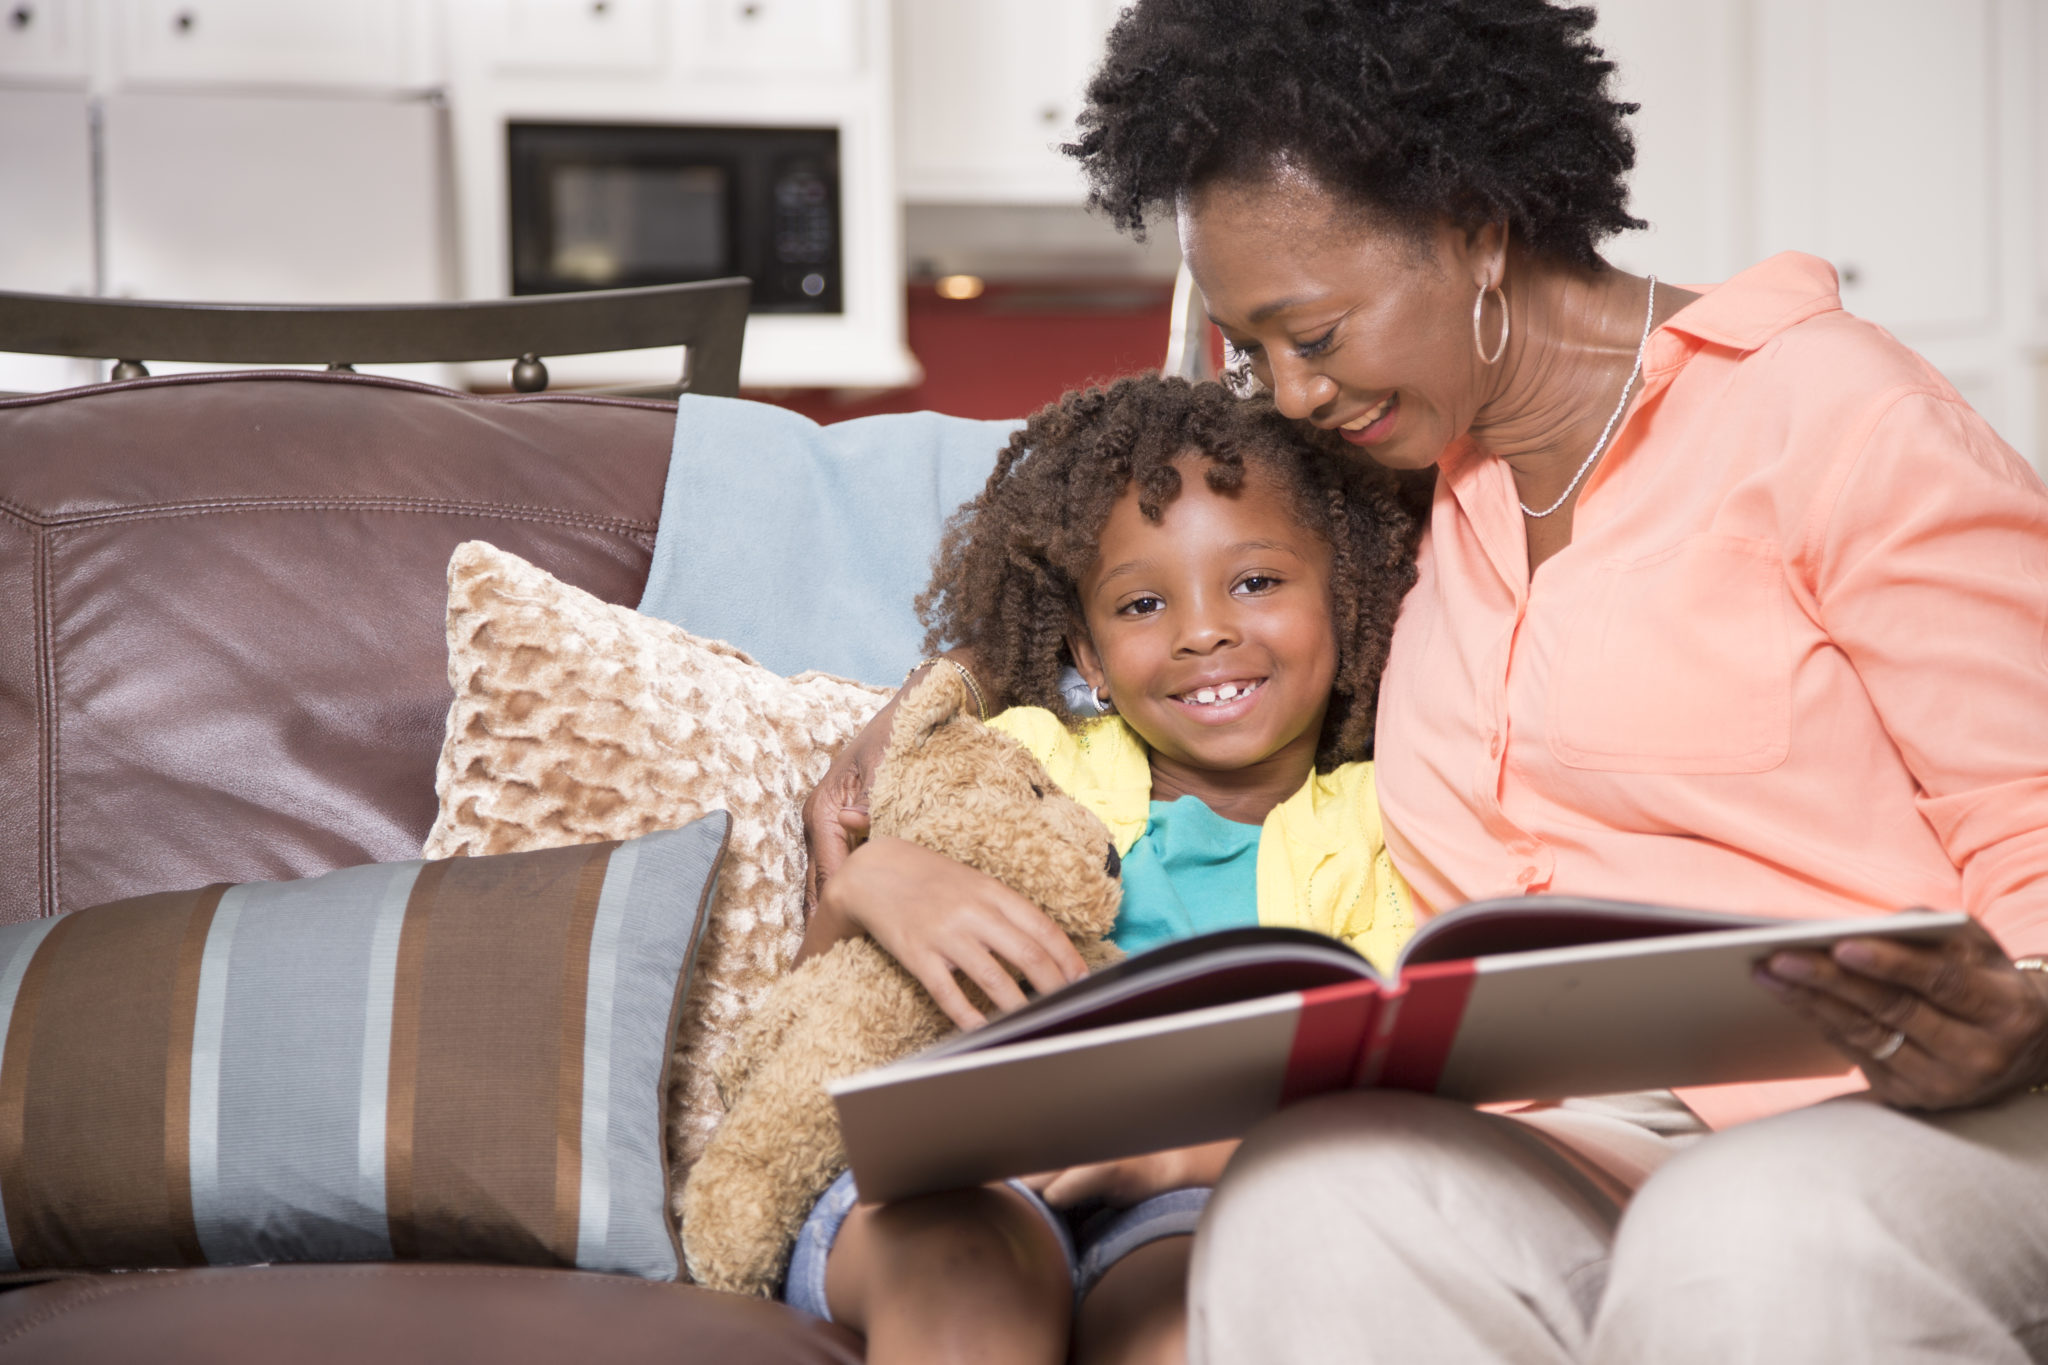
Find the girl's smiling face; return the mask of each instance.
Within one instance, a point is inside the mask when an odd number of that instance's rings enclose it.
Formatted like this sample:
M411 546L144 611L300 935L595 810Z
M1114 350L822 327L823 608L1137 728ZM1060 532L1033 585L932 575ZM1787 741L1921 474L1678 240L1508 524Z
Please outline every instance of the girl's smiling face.
M1242 488L1230 495L1216 492L1206 484L1207 458L1190 452L1176 459L1182 489L1155 524L1141 513L1137 491L1129 488L1113 507L1101 533L1098 556L1079 584L1084 626L1070 641L1078 666L1152 750L1155 770L1199 774L1286 770L1296 786L1310 773L1339 660L1330 589L1332 550L1320 536L1302 526L1276 473L1247 460Z

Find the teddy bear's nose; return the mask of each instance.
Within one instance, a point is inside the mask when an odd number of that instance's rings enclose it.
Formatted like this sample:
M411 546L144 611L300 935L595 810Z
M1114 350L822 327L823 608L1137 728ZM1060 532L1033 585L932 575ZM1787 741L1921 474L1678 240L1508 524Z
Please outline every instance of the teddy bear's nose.
M1120 875L1121 857L1112 843L1107 850L1107 856L1105 861L1106 871L1109 877L1116 878Z

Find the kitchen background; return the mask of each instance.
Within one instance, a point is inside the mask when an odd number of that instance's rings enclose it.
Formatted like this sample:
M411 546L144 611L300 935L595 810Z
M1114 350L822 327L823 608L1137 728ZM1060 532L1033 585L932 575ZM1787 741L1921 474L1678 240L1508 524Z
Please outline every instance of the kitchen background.
M613 286L742 270L758 280L742 379L750 392L823 418L923 407L976 416L1018 416L1072 384L1159 363L1178 258L1170 230L1135 244L1084 212L1079 176L1051 147L1066 137L1116 0L17 0L0 0L0 288L165 299L376 302L488 297L541 288ZM1813 250L1838 264L1846 303L1928 355L2004 435L2039 464L2048 458L2048 84L2048 8L2038 0L1600 0L1598 33L1640 110L1633 208L1654 226L1611 243L1610 260L1678 282L1714 281L1782 248ZM677 372L673 354L636 353L548 361L557 385L659 383ZM0 391L92 382L105 363L0 354ZM505 388L499 367L395 367L436 381Z

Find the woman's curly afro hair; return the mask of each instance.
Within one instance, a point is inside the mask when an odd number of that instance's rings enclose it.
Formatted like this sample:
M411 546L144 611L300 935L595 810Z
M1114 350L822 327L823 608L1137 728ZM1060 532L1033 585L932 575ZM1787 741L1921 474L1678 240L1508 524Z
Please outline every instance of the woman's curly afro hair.
M1369 756L1379 678L1401 600L1415 579L1414 553L1421 520L1399 477L1351 455L1328 435L1283 418L1266 399L1239 400L1218 384L1146 375L1071 393L1036 413L1010 440L981 494L954 515L942 541L932 584L916 603L929 649L961 644L973 649L977 672L1015 702L1065 711L1059 680L1070 659L1065 637L1081 622L1079 583L1097 557L1100 534L1116 501L1134 488L1144 515L1156 522L1182 489L1176 458L1193 451L1206 459L1206 483L1221 494L1242 488L1248 464L1273 472L1291 495L1300 524L1325 540L1333 551L1331 594L1338 655L1334 692L1315 758L1320 769Z
M1597 269L1596 243L1617 231L1645 226L1626 211L1626 178L1634 162L1633 140L1623 121L1639 107L1609 98L1611 64L1589 37L1595 11L1524 0L1136 0L1111 30L1106 57L1089 86L1077 140L1063 149L1081 162L1091 187L1090 203L1141 236L1146 213L1213 179L1257 176L1281 164L1296 163L1342 197L1417 231L1446 220L1465 228L1502 220L1531 249Z

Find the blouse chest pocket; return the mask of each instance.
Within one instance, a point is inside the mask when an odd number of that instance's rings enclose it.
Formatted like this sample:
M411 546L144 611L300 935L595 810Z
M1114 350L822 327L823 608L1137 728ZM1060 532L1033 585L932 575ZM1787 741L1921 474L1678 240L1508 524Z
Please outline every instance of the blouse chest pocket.
M1652 557L1603 563L1594 573L1579 611L1566 629L1551 679L1547 709L1550 751L1568 767L1623 772L1754 774L1779 765L1789 749L1792 669L1787 618L1790 607L1780 550L1770 542L1700 534Z

